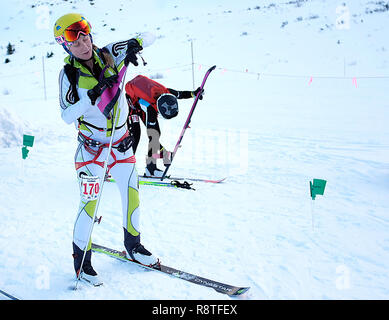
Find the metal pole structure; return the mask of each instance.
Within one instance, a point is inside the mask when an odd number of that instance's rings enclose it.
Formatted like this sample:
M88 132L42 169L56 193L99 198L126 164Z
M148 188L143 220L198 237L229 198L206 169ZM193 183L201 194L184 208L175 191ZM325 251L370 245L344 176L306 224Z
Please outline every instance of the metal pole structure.
M46 88L45 73L45 67L44 60L44 56L42 56L42 60L43 72L43 77L44 93L44 97L46 101L47 99Z
M344 77L346 77L346 59L344 56Z
M194 73L194 61L193 46L193 40L191 40L191 49L192 65L192 78L193 90L195 90L195 86Z

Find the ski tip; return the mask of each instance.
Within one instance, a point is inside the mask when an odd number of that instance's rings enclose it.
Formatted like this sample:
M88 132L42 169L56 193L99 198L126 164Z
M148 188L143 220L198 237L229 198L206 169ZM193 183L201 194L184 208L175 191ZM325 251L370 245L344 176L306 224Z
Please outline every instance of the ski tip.
M224 182L227 178L223 178L223 179L214 180L204 179L203 181L207 183L220 183Z
M251 287L244 287L240 288L235 291L230 295L232 296L238 296L242 295L247 292L250 288Z
M216 67L216 65L215 65L211 67L210 70L211 71L213 71Z

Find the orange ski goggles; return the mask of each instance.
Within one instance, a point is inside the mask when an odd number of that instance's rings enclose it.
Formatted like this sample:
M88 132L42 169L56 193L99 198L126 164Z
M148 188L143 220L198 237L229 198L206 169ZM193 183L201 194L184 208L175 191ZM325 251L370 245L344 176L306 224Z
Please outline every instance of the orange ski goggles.
M60 36L56 37L56 41L60 44L68 44L77 40L80 36L80 34L87 35L91 32L91 28L89 23L85 20L84 19L82 20L74 23L65 29L64 33Z

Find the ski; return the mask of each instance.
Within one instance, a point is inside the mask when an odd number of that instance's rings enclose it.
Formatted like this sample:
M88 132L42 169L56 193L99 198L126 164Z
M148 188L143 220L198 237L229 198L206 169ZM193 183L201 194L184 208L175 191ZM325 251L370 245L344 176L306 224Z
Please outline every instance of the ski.
M178 188L191 190L195 190L192 186L192 184L185 181L181 182L177 180L174 180L166 182L162 182L159 178L154 179L156 180L145 180L139 179L139 185L147 185L163 187ZM112 177L107 177L105 181L116 183L115 179L111 178Z
M145 266L127 258L125 252L123 252L112 249L99 245L92 243L92 251L102 253L125 262L133 263L146 269L151 270L157 271L189 282L203 286L212 288L220 293L226 294L230 296L236 296L241 295L249 290L249 287L238 287L218 282L208 279L173 268L160 264L151 267Z
M186 181L181 182L177 180L173 180L168 182L163 182L158 179L158 181L154 180L143 180L139 179L139 184L142 185L149 185L156 186L169 187L186 189L191 190L195 190L192 186L192 184L191 184Z
M227 178L226 177L221 179L209 179L195 178L191 178L166 176L164 179L171 180L179 181L180 180L185 180L197 182L214 183L216 184L224 182ZM141 178L143 179L160 180L160 177L150 176L142 175L144 176L139 176L140 180Z

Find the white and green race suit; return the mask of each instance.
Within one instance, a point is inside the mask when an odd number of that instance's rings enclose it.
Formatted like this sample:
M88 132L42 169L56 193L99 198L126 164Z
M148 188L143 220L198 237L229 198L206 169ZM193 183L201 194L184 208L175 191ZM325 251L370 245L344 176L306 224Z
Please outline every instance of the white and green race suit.
M74 88L63 68L60 73L59 78L61 117L68 124L75 123L79 131L79 142L75 156L75 164L80 186L80 203L74 227L73 242L80 250L90 250L91 242L88 236L97 200L88 199L85 195L89 192L82 184L82 176L95 176L102 177L103 173L104 162L107 157L108 147L110 141L113 124L113 117L107 119L97 106L100 100L100 96L93 106L86 92L98 84L98 80L86 66L73 57L69 56L64 59L66 64L71 64L77 72L76 88L79 100L75 102ZM124 152L120 152L115 148L128 134L127 122L128 114L128 107L123 93L113 107L114 115L118 114L113 142L113 146L108 163L109 172L115 180L120 192L122 205L124 236L126 249L129 250L140 241L139 220L139 213L138 176L135 165L135 157L131 148ZM104 77L109 77L119 73L123 67L127 46L127 40L110 44L100 50L94 47L93 55L94 63L99 65L101 70L105 70ZM109 66L100 52L104 52L112 57L114 66ZM144 47L148 45L141 35L136 38ZM84 141L93 142L92 146ZM98 189L93 191L98 193Z

